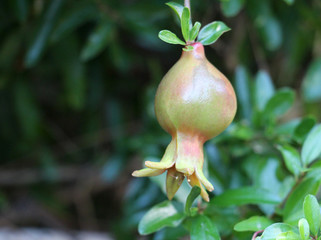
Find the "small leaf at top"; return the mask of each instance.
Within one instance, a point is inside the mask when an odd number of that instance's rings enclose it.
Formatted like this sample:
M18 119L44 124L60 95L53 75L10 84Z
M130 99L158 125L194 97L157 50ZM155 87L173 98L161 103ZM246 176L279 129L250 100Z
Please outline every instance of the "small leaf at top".
M170 31L166 30L162 30L161 32L160 30L158 37L162 40L167 43L173 44L177 44L184 45L186 44L181 40L173 33Z
M181 22L181 26L182 34L186 42L189 41L189 36L190 20L190 12L188 8L186 7L185 6L182 13Z
M229 31L230 29L230 28L226 26L223 22L219 21L215 21L209 24L208 24L202 28L200 32L198 37L198 41L200 42L204 45L208 45L212 44L225 32Z
M320 207L318 202L315 196L314 196L310 194L306 196L304 200L303 207L305 217L309 224L311 232L312 232L315 237L318 233L320 226L321 222L321 218Z
M201 23L199 22L195 22L195 23L193 27L190 32L189 40L192 41L194 41L196 38L199 32L201 25Z
M182 7L182 5L175 2L169 2L165 4L167 5L176 13L179 18L180 20L181 18L184 7L183 5Z
M187 215L191 215L191 210L190 210L195 199L200 195L201 191L201 189L199 187L195 186L191 189L191 191L187 198L185 206L185 212Z

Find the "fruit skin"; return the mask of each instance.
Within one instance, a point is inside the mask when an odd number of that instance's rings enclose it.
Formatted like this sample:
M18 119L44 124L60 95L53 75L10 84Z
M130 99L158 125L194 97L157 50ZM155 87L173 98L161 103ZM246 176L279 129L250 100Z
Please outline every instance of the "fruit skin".
M164 77L158 87L155 99L155 111L157 119L164 130L171 134L172 140L168 146L162 159L160 162L155 162L145 161L146 168L135 172L132 175L138 177L159 175L167 169L167 193L169 200L173 197L182 182L182 176L186 176L190 185L201 187L201 196L205 201L209 201L209 197L202 185L210 192L214 189L212 185L205 177L202 170L204 161L203 150L203 144L208 140L216 136L226 129L233 119L235 115L237 106L235 93L232 86L226 77L213 66L205 57L203 44L194 42L192 51L184 51L180 59L169 71Z
M226 77L213 66L206 58L204 52L204 48L200 42L193 45L194 50L190 51L184 51L180 59L169 71L162 80L158 88L155 99L155 110L156 116L162 128L173 136L177 132L185 133L197 137L203 142L216 136L226 129L233 119L236 111L236 97L232 86Z

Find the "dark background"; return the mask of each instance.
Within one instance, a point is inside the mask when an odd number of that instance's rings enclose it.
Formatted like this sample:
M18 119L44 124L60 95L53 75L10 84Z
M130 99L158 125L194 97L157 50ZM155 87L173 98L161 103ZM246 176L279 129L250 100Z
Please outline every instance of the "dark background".
M148 179L135 179L131 177L131 171L141 168L143 160L148 157L160 158L170 138L160 127L155 119L153 107L154 95L158 84L166 72L178 59L182 51L180 46L168 45L157 38L158 32L163 29L168 29L181 36L177 18L162 0L77 0L5 0L0 3L0 227L31 227L101 231L110 233L118 239L134 239L137 233L137 224L147 209L166 198L159 187ZM232 0L224 2L205 0L192 0L192 18L201 22L203 26L214 20L224 21L232 30L225 34L213 45L206 48L207 58L234 83L237 69L246 71L251 85L258 72L268 73L277 88L286 86L292 88L297 92L295 105L285 117L286 120L310 114L320 120L321 78L321 2L317 0ZM243 117L239 111L235 121L242 121ZM247 105L248 111L255 107Z

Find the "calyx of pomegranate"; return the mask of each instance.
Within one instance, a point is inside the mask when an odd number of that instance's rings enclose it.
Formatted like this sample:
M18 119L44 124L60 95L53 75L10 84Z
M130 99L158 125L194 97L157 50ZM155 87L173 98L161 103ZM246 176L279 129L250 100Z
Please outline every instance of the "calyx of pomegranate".
M216 136L226 129L233 119L236 112L236 97L232 86L226 77L209 62L206 58L203 45L198 42L192 44L194 50L188 51L183 51L182 55L178 62L174 65L164 77L158 87L155 99L155 111L157 119L164 130L171 134L172 139L165 152L160 162L155 162L145 161L146 168L133 172L133 176L137 177L154 176L160 175L167 170L166 189L168 198L172 199L182 183L185 176L191 186L197 186L201 188L201 196L205 201L209 201L209 197L204 187L209 191L213 191L214 187L205 176L203 172L203 164L204 160L203 145L206 141Z

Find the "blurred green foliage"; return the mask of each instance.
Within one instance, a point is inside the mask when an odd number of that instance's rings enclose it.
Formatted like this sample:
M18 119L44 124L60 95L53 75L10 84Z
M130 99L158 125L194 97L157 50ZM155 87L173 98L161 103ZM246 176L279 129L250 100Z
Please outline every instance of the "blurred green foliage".
M207 58L231 80L238 97L238 113L234 123L222 134L205 145L207 173L215 188L208 205L201 204L203 214L188 217L183 226L176 218L183 218L183 205L191 188L184 182L174 202L161 203L165 198L162 176L149 179L133 179L130 175L132 170L140 168L144 159L160 159L170 138L159 126L154 115L153 104L155 91L163 75L177 60L181 53L181 46L171 46L159 40L157 36L160 29L169 29L176 33L180 32L177 20L162 0L123 1L109 0L50 0L7 0L0 2L0 188L0 215L9 220L9 226L63 227L108 231L121 240L136 238L138 223L149 209L161 206L170 208L174 215L174 222L165 222L165 226L178 226L174 228L164 228L152 235L149 239L178 239L191 233L193 240L210 228L209 239L218 239L218 231L223 239L250 239L256 229L252 227L240 233L240 224L233 226L239 221L248 219L250 226L258 220L265 227L267 221L288 223L286 232L304 216L302 205L307 194L317 194L321 183L320 143L321 93L321 2L317 0L228 0L222 1L192 0L192 18L205 25L215 20L222 20L232 29L213 45L206 48ZM36 214L22 218L21 202L35 212L44 210L51 220L45 221ZM20 218L9 218L17 210Z

